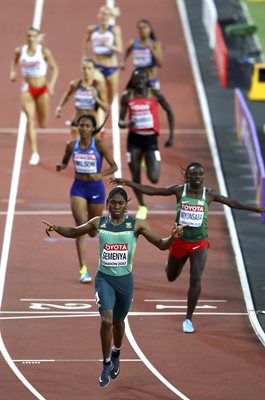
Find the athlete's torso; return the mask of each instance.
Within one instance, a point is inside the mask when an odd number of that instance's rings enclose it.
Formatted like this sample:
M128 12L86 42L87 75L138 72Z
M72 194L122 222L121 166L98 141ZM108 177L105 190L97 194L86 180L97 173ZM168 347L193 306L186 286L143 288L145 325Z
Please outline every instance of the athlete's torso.
M149 47L141 45L141 44L140 40L136 40L138 41L135 41L132 48L133 61L134 67L150 68L158 66L155 60Z
M139 98L134 97L130 98L128 102L129 120L135 122L135 126L132 128L129 130L136 133L142 133L146 134L151 133L155 133L153 132L159 133L160 128L159 123L158 111L157 100L153 96L150 90L149 91L147 97Z
M189 226L184 229L183 237L181 235L181 239L191 242L204 239L208 237L207 217L208 215L208 205L206 201L206 187L203 187L202 192L202 197L198 198L188 197L186 193L187 191L187 183L183 187L182 196L180 200L177 204L177 213L176 220L177 224L188 224Z
M77 86L75 90L75 96L74 94L75 100L75 108L79 110L96 110L97 108L97 104L94 95L96 88L96 81L93 81L92 86L87 88L83 86L82 87L82 82L80 81Z
M103 32L100 31L100 27L98 24L94 29L91 35L92 51L97 55L112 55L113 51L104 45L105 42L108 45L113 46L115 43L115 37L112 30L112 26L110 26Z
M36 49L35 54L31 56L27 54L28 49L28 45L24 45L21 49L21 53L19 61L21 66L22 75L25 77L30 78L36 78L41 77L46 75L47 71L47 63L44 58L42 52L42 47L39 43L36 47Z
M133 264L133 259L135 251L137 239L134 232L136 219L128 216L126 216L125 221L121 224L117 226L112 225L110 217L104 216L100 218L98 229L99 241L99 260L98 269L103 273L114 276L119 276L126 275L132 272Z
M74 164L75 172L83 174L95 174L101 172L103 158L102 154L97 150L94 137L92 137L90 146L86 149L81 149L79 145L80 141L81 140L77 140L72 151L72 159Z

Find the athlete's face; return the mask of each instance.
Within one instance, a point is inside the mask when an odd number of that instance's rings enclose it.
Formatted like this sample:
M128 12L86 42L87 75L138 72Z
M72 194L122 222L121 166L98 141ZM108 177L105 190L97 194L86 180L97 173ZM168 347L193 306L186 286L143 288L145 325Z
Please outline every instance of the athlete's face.
M203 185L204 177L204 170L202 167L198 167L194 166L192 167L190 167L186 175L187 182L189 182L191 187L195 188L199 188Z
M82 118L79 123L78 126L78 128L80 136L81 139L85 139L91 136L92 135L93 127L94 129L92 121L90 119Z
M102 7L99 11L98 15L98 19L101 24L106 25L109 23L111 16L109 12L103 8Z
M117 219L119 219L123 216L127 209L127 203L123 196L119 193L117 193L114 195L108 200L107 207L110 213L112 218Z
M37 44L37 43L39 39L39 33L31 29L26 32L26 36L28 45L33 45Z
M95 70L94 66L92 62L83 62L82 65L82 69L83 75L85 79L89 79L93 77Z
M139 36L144 39L144 38L148 38L150 36L151 30L150 26L146 23L144 22L140 22L138 25Z

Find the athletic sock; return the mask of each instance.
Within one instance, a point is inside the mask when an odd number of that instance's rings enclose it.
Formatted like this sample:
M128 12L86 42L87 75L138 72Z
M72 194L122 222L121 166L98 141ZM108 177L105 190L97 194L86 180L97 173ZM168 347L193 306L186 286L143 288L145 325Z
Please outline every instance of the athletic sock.
M114 346L113 345L112 352L112 357L117 358L121 355L120 354L121 348L117 348Z
M85 265L83 265L80 270L80 275L82 275L87 272L87 266Z

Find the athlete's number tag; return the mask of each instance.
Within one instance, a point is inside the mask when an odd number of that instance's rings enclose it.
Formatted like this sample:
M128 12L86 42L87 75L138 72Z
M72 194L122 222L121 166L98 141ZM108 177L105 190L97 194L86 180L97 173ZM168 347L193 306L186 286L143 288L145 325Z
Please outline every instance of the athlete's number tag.
M137 67L146 67L151 65L152 63L152 58L151 51L148 49L137 49L133 51L133 53L134 65Z
M202 225L204 214L204 206L193 205L187 204L182 204L181 206L179 224L187 224L191 227L199 227Z
M88 154L76 153L74 157L75 167L76 165L76 171L79 173L89 173L87 174L97 173L97 164L96 155L94 154Z
M128 245L127 243L123 244L109 244L105 243L103 251L101 255L101 262L104 267L119 267L126 266L128 262Z
M140 112L136 114L133 115L132 119L135 123L135 128L138 129L149 129L154 127L153 117L151 113L148 111L146 112Z

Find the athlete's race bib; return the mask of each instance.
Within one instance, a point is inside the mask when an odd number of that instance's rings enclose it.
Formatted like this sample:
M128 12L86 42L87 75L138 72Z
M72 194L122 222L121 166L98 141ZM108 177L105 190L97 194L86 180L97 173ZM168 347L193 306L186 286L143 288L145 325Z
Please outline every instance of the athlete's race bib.
M90 154L75 153L73 160L75 165L75 169L77 173L85 173L90 174L97 173L97 162L96 155L92 153Z
M152 55L150 49L146 48L144 49L137 49L133 50L133 62L135 67L147 67L151 65L152 63Z
M75 105L77 109L87 110L91 110L95 108L95 104L94 91L93 89L89 89L87 90L77 91L75 97Z
M152 114L150 111L144 111L142 112L135 113L132 115L132 119L135 123L134 129L150 129L154 127L153 115Z
M102 266L107 267L120 267L127 266L128 262L128 245L127 243L123 244L109 244L105 243L103 251L101 255L101 262Z
M179 224L187 224L191 227L199 227L202 225L204 214L204 206L200 205L196 205L184 204L182 203L181 207L180 214Z

